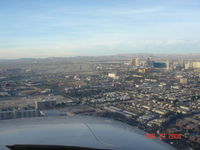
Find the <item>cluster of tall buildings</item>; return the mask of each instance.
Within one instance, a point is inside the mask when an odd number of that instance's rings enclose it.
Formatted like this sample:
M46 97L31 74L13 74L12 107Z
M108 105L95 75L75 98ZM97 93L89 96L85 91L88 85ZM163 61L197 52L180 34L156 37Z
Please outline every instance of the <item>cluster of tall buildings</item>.
M131 60L131 65L136 66L137 67L142 65L142 62L140 58L135 58Z
M144 60L141 59L137 57L137 58L132 59L128 64L136 67L148 67L157 68L161 68L169 70L178 69L200 69L200 61L174 61L170 60L172 61L166 60L151 60L153 59L149 57Z
M185 63L185 69L196 69L200 68L200 62L194 61L191 62L190 60L189 62Z

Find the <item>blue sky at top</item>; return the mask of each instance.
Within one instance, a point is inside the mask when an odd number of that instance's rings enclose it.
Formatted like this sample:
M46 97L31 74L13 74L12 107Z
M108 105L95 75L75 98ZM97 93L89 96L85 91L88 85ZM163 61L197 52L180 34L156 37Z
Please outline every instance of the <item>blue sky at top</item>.
M110 0L36 0L32 1L26 0L0 0L0 58L43 57L66 56L106 55L124 53L196 53L200 52L200 0Z

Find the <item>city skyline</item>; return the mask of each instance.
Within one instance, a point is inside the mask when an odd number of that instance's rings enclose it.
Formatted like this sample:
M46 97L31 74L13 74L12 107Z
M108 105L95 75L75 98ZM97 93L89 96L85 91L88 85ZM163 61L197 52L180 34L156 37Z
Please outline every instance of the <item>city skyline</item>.
M112 55L126 53L159 53L163 54L174 53L199 53L200 45L200 20L198 16L200 15L200 2L197 0L171 0L167 1L157 0L145 0L141 1L121 0L77 0L73 1L55 0L30 1L20 0L4 0L0 2L0 17L2 22L0 26L0 59L21 58L33 58L56 57L87 56Z

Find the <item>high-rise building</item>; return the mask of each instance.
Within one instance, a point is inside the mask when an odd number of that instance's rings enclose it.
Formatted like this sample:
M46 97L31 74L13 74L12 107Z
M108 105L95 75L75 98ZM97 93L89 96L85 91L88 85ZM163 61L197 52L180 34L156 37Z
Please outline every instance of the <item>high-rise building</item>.
M191 69L192 67L192 63L191 62L187 62L187 64L186 62L184 66L185 68L186 69Z
M153 62L153 67L158 68L166 68L167 66L166 62Z
M194 69L196 69L200 68L200 62L193 62L192 65Z
M133 60L132 58L132 63L131 64L138 67L139 66L141 65L141 61L140 58L134 58Z
M152 67L152 61L151 57L149 57L146 59L146 63L147 67Z
M169 70L170 70L170 64L168 60L166 62L166 69Z
M200 67L200 62L196 62L198 61L194 62L189 62L185 63L185 69L199 69Z

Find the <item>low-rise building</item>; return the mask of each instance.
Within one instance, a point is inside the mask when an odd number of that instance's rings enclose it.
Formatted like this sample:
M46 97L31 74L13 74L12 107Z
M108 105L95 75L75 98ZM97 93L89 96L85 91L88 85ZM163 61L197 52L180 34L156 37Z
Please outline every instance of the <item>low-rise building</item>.
M56 104L56 100L52 99L53 100L49 100L37 101L35 103L35 108L38 110L42 110L55 108Z

